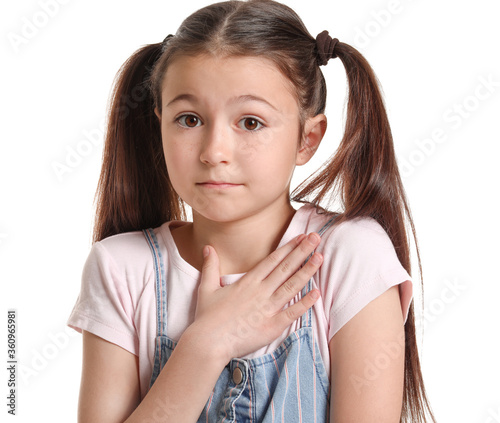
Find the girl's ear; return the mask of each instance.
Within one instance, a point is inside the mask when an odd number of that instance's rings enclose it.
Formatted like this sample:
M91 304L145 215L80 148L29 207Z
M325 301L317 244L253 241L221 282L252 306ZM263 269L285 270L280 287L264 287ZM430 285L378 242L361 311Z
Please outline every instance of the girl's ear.
M304 127L304 132L302 137L300 149L298 150L296 158L296 165L303 165L309 161L319 146L322 139L326 131L327 125L327 117L323 114L319 114L306 120Z
M157 107L155 107L154 112L158 118L161 124L161 114L159 112Z

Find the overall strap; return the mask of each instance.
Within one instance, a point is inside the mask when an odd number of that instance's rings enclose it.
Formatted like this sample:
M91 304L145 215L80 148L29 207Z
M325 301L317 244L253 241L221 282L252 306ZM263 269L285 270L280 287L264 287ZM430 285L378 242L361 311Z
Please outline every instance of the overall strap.
M318 233L321 237L327 229L333 224L335 220L338 216L338 214L334 214L325 224L318 232Z
M301 327L308 327L312 326L312 307L310 307L304 314L301 318ZM330 226L334 224L336 217L337 219L338 214L334 214L323 226L317 233L322 236ZM310 291L312 290L312 277L306 285L302 290L301 297L302 299ZM304 263L305 265L310 258L314 253L311 253Z
M157 336L166 336L167 326L167 315L166 311L167 307L167 297L164 265L157 238L152 228L144 229L143 232L150 247L152 252L155 277L155 284L157 320Z

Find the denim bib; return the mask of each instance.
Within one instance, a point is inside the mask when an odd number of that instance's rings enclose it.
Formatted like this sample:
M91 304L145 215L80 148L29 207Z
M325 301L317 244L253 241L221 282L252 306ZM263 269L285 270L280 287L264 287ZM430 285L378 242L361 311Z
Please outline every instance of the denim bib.
M317 343L312 325L313 313L310 307L301 318L300 328L286 337L282 343L272 352L250 359L232 358L222 371L210 396L197 422L224 423L236 422L283 423L324 423L329 421L329 381ZM164 264L157 239L153 229L142 230L152 251L155 273L155 283L157 318L157 335L155 339L155 348L154 365L149 387L150 389L176 346L176 342L167 336L167 296ZM320 236L334 223L335 215L318 232ZM312 278L302 290L302 298L312 289Z

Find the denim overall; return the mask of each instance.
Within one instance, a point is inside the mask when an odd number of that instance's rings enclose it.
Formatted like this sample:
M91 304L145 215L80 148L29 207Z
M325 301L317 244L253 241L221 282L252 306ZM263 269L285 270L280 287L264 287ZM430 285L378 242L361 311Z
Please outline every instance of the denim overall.
M313 313L310 307L301 318L301 325L299 329L288 336L273 352L252 359L233 358L224 368L197 422L221 423L238 422L255 422L270 423L275 422L290 423L329 422L329 381L315 337L312 325ZM167 336L167 297L164 265L155 233L151 228L143 231L153 254L155 277L157 316L157 336L155 340L155 349L154 366L149 388L150 389L177 344ZM302 290L302 298L312 289L312 278ZM334 221L335 215L318 232L320 236Z

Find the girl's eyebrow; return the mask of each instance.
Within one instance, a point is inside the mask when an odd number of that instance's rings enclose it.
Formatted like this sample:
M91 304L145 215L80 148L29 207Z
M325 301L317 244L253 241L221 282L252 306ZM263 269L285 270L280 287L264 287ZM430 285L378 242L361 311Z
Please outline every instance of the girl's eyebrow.
M189 101L195 103L197 103L197 100L195 96L190 94L181 94L177 96L166 105L166 107L168 107L172 105L173 103L184 100L185 101Z
M236 97L230 99L228 103L242 103L252 101L258 102L266 105L276 111L279 111L275 106L265 99L261 97L251 94L247 94ZM181 101L188 101L194 103L198 103L198 99L194 95L190 94L180 94L170 101L166 106L167 108L176 102Z
M266 105L276 111L279 111L275 106L265 99L261 97L249 94L245 95L242 95L234 98L230 100L230 103L243 103L249 101L254 101L262 103Z

